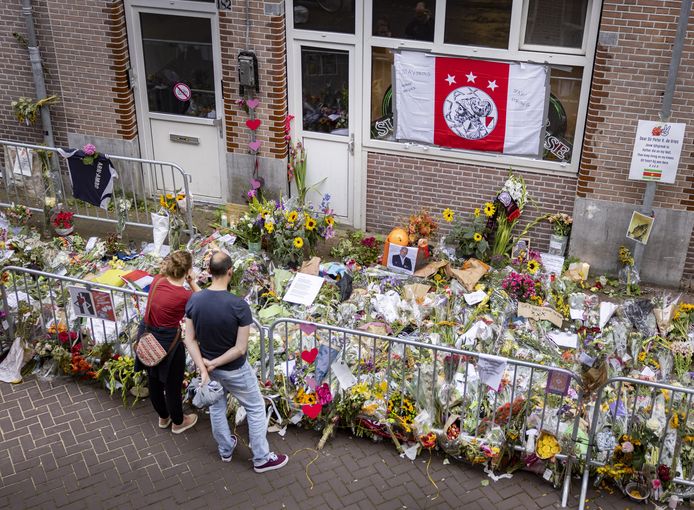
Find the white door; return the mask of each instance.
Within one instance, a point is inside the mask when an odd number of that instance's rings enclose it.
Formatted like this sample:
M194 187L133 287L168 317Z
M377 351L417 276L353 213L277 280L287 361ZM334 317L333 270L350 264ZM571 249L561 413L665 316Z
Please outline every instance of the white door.
M132 5L128 11L129 33L135 79L140 137L143 152L147 158L179 164L192 178L190 189L195 199L211 202L225 201L226 166L222 122L223 115L218 28L216 13L149 8ZM152 176L153 189L162 189L161 179L170 180L169 173L163 172Z
M355 130L359 125L354 116L356 112L354 50L353 45L325 44L314 42L295 42L293 50L293 79L291 83L292 112L296 117L294 121L295 138L303 138L307 154L307 184L314 185L315 189L308 194L307 199L318 205L325 193L331 195L331 205L336 215L343 223L352 224L354 219L355 190L354 185L355 163L354 152Z

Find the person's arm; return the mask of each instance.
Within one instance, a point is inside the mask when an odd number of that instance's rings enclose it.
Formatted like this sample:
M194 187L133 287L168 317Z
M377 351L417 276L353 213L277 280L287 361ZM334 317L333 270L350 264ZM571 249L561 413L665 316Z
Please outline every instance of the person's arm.
M203 360L195 335L195 331L193 323L190 318L185 318L185 332L184 343L201 375L201 381L203 385L209 380L209 376L207 368Z
M199 292L201 289L197 282L197 281L193 274L192 269L186 276L186 281L190 287L193 292Z
M248 346L248 342L250 330L250 325L239 327L237 334L236 342L235 346L226 351L225 353L212 360L204 360L206 366L209 372L220 366L222 366L239 358L246 354Z

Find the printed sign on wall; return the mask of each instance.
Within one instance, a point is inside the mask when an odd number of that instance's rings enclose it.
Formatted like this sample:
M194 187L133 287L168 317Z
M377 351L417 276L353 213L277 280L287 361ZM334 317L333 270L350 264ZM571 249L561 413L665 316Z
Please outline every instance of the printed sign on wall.
M685 123L667 123L652 121L639 120L630 168L629 179L670 183L675 183L685 132Z

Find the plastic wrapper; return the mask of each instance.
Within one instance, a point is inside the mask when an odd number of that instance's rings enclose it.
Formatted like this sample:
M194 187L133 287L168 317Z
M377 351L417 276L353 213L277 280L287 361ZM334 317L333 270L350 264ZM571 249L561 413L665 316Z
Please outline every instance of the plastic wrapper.
M153 240L154 246L153 253L160 255L162 247L169 233L169 218L168 214L151 213L152 226L153 232Z
M635 328L646 338L653 336L657 333L657 327L655 317L652 312L654 307L652 301L643 299L643 300L625 302L623 308L625 316L629 319Z
M640 281L640 275L638 271L635 267L631 266L623 266L618 273L618 277L620 284L625 285L638 285Z
M400 313L399 310L401 299L398 293L392 290L389 290L382 294L377 294L372 300L372 305L376 313L382 316L385 321L389 323L397 322Z
M19 338L15 338L10 349L10 351L4 360L0 364L0 381L8 383L16 383L22 381L21 370L25 363L25 353L23 345L23 341Z

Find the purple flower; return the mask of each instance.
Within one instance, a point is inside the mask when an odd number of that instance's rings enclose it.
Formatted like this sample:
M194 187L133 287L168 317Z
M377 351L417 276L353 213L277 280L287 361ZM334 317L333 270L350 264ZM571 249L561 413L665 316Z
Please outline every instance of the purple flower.
M257 190L253 189L247 192L247 197L250 199L254 198L256 196Z
M96 152L96 148L94 144L88 143L83 147L83 151L86 155L91 156L95 154Z

